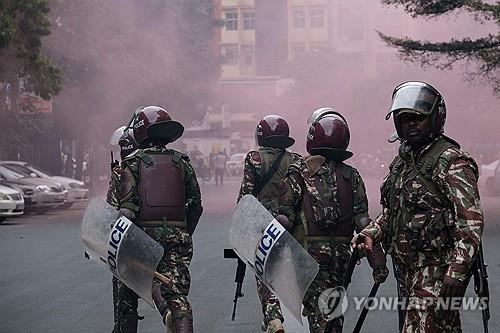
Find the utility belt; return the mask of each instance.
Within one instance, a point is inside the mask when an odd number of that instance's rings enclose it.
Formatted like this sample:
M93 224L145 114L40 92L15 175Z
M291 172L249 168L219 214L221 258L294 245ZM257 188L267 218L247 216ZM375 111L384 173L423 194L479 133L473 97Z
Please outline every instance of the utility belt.
M136 226L137 225L141 227L159 227L164 226L175 227L183 229L187 229L187 222L184 220L180 221L170 220L141 220L136 222Z
M354 226L352 222L352 218L350 216L334 226L327 228L321 228L318 224L313 221L307 221L307 234L309 238L314 237L333 237L348 238L352 238L354 231Z
M344 243L350 243L352 239L352 237L342 236L307 236L308 242L325 242Z

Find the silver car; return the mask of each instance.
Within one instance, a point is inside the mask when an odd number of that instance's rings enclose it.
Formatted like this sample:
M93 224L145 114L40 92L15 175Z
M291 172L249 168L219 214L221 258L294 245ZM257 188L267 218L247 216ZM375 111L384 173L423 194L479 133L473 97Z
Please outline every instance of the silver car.
M65 203L63 208L68 208L72 205L78 202L84 202L88 200L88 190L83 182L72 178L60 176L52 176L47 172L26 162L18 161L0 161L0 165L3 165L8 168L17 172L21 173L26 174L33 177L46 178L61 184L68 192L67 202Z
M23 195L18 191L14 189L4 185L0 185L0 224L7 218L21 215L24 213L24 202Z
M0 181L11 187L22 189L24 195L25 211L32 211L43 214L54 208L64 205L67 199L68 194L64 187L57 183L49 179L29 177L25 174L19 173L4 166L0 165Z

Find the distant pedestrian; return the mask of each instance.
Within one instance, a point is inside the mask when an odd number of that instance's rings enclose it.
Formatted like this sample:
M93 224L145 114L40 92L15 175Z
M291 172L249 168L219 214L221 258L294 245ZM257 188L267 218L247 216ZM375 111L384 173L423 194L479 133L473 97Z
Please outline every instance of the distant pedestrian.
M227 158L225 153L223 152L219 150L219 151L215 157L214 165L215 167L215 175L216 187L219 183L219 179L220 180L220 184L222 187L223 183L223 178L225 171L226 166L226 162Z

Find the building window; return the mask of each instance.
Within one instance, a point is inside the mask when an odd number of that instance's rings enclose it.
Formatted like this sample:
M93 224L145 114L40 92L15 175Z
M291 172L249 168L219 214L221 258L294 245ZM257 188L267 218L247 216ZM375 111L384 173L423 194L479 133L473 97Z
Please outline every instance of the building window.
M323 28L325 25L325 10L322 8L311 8L310 11L310 26L313 28Z
M359 12L353 9L351 5L343 5L339 6L339 12L344 13L339 17L338 24L338 29L340 34L345 40L350 42L350 43L363 40L364 38L364 29L362 21L359 20Z
M244 67L249 67L253 66L253 45L241 45L241 66Z
M230 45L225 45L221 46L221 52L222 64L225 65L238 65L239 61L239 58L238 45L234 44Z
M225 24L226 30L231 31L237 31L238 29L238 15L237 11L228 11L226 12L225 13Z
M305 28L305 9L302 7L296 7L292 9L292 13L293 19L292 18L294 28Z
M246 30L254 30L255 22L255 15L253 11L245 11L242 13L243 23L243 29Z
M254 49L253 45L241 45L240 54L240 71L242 75L253 75L254 61Z

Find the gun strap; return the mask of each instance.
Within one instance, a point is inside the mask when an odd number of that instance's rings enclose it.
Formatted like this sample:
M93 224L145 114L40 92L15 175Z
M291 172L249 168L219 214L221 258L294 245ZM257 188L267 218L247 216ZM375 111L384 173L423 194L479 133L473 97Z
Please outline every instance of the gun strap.
M255 186L252 192L252 193L255 197L259 195L259 194L265 186L277 171L280 165L286 151L284 150L280 152L280 153L271 166L267 173L263 176Z

